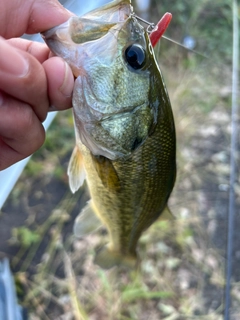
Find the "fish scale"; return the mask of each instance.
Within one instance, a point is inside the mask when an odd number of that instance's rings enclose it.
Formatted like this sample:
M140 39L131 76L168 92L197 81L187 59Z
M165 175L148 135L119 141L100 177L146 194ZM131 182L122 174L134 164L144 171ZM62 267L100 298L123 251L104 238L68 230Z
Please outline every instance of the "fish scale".
M99 250L94 261L105 269L117 265L133 267L138 264L137 243L142 233L167 210L167 203L175 182L176 168L176 149L174 121L168 94L146 30L140 25L134 14L130 1L122 1L116 0L84 16L72 18L67 22L44 33L44 39L52 51L66 60L72 68L76 79L73 96L73 103L76 139L76 145L70 161L68 171L71 190L75 192L82 184L85 176L91 198L75 221L74 230L76 236L81 237L97 228L102 224L107 228L109 236L109 244Z
M124 182L121 191L117 194L113 194L103 187L102 183L99 177L95 175L94 165L89 151L85 146L81 145L81 150L86 160L86 171L92 173L87 179L92 198L97 203L100 211L105 210L104 223L109 230L112 243L112 247L117 248L122 252L126 252L127 247L131 253L135 250L137 241L143 230L156 220L166 204L166 199L169 195L166 189L166 183L174 184L175 172L174 168L169 176L169 167L172 166L171 160L173 156L175 147L175 141L161 126L160 121L154 133L139 150L135 153L131 162L123 160L113 162L114 167L119 176L119 180ZM154 157L157 161L156 168L149 169L149 155L154 153ZM157 141L160 136L164 136L165 140L164 155L162 152L162 148ZM125 227L127 224L129 231L126 237ZM140 161L143 168L140 172L138 169ZM134 243L130 244L130 238L134 238ZM136 180L139 182L136 187ZM143 183L144 188L140 187ZM112 213L109 208L113 209ZM166 193L164 197L162 193ZM140 195L136 196L137 192Z

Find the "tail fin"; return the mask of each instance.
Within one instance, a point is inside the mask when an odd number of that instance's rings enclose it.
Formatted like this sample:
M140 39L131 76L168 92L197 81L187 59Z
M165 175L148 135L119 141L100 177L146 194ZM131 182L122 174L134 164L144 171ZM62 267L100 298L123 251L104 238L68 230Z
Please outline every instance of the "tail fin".
M117 251L114 251L109 248L110 247L106 245L97 252L95 257L94 262L95 263L104 269L109 269L115 266L124 266L128 268L133 269L137 267L138 263L138 261L137 254L133 255L126 255L121 253Z

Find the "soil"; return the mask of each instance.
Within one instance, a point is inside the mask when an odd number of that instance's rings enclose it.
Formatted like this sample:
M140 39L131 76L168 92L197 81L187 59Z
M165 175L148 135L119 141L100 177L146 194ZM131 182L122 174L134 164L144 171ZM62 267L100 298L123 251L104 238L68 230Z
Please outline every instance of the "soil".
M19 184L25 184L26 188L21 191L21 195L17 199L13 192L3 207L0 219L0 255L9 257L10 261L19 253L19 245L12 245L12 228L16 228L30 224L28 220L34 218L34 224L42 224L48 217L50 213L58 207L64 197L69 193L69 189L66 177L65 175L59 178L54 176L49 179L38 177L24 181L24 175L20 180ZM214 170L208 170L208 176L202 185L201 190L193 187L190 192L200 203L200 215L202 215L204 226L210 230L211 238L211 247L218 249L222 256L226 256L226 251L228 231L228 220L229 190L227 184L219 184L219 174L214 173ZM233 247L232 282L240 282L240 253L239 249L240 235L238 231L240 227L240 217L238 213L240 208L239 203L236 201L236 213L234 226ZM206 309L211 310L216 310L222 303L224 292L219 290L215 285L209 283L204 289L204 294L206 302ZM74 220L82 206L86 203L88 196L86 193L82 193L79 199L74 204L70 213L70 219L64 225L62 234L65 239L71 235ZM42 241L27 270L29 277L36 273L38 264L42 261L45 250L49 242L51 229L47 234ZM202 162L198 164L200 173L202 167L208 167L206 160L211 158L214 154L218 154L221 150L221 143L219 143L218 137L213 137L209 144L210 148L206 149L204 155L206 159L202 158ZM206 140L198 136L196 140L192 139L192 146L197 142L194 148L195 154L201 154ZM62 159L61 164L65 171L70 153ZM60 263L56 271L57 277L63 277L63 269ZM12 269L14 273L21 269L21 261L16 265L14 265ZM205 214L210 211L213 207L216 214L211 218ZM223 178L228 182L228 174ZM234 313L235 306L232 308ZM234 316L230 319L235 320ZM226 160L229 161L229 155ZM24 260L25 255L21 258Z
M226 253L228 233L229 190L230 136L226 131L230 119L221 122L217 117L213 121L217 134L204 134L197 132L201 124L194 119L192 124L196 126L196 134L192 135L189 142L180 138L179 158L183 157L180 153L186 151L181 148L187 143L187 151L194 155L195 161L189 160L189 169L185 170L189 178L182 181L180 176L177 182L177 190L173 195L173 204L191 200L196 203L197 211L210 238L209 247L214 248L226 259ZM79 193L77 198L70 195L66 173L68 160L70 156L69 152L60 158L59 163L64 173L58 176L43 174L33 175L23 174L3 208L0 214L0 255L9 257L11 263L18 254L20 247L13 235L12 230L26 225L36 227L48 219L50 213L54 211L65 197L72 203L68 221L63 224L62 235L65 240L72 234L73 223L81 208L87 202L88 196L86 192ZM232 283L240 283L240 231L240 199L239 190L237 188L232 255ZM217 310L224 298L224 291L207 281L208 285L204 287L203 293L206 303L206 310ZM51 237L51 227L45 235L27 270L29 277L35 275L39 264L44 258L44 253ZM231 320L239 320L239 307L235 302L231 309ZM21 270L21 262L27 254L27 251L17 264L12 264L13 274ZM63 277L63 270L61 262L56 271L59 278ZM62 312L52 313L51 320ZM205 118L207 129L208 113ZM222 269L226 267L223 262Z

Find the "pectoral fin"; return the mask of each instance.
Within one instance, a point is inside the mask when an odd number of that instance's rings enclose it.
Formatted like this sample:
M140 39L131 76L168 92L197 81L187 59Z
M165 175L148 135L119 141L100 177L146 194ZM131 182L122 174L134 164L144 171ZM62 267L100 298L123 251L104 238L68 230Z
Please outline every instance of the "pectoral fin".
M73 193L75 193L82 185L85 179L85 175L86 176L83 164L83 159L79 149L76 145L71 156L70 160L67 173L68 173L69 179L69 185L72 192Z
M81 237L91 233L100 227L102 224L98 217L95 215L91 199L87 204L82 210L75 220L73 230L75 236L77 237Z
M96 156L92 154L92 158L94 166L97 172L99 177L106 188L113 192L117 192L119 191L121 186L120 184L120 180L111 160L103 156Z

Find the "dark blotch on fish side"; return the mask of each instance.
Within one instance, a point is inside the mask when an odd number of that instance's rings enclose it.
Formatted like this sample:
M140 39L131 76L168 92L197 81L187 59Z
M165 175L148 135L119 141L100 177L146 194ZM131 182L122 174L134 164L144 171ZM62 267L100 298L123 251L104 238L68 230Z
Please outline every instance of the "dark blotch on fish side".
M142 139L138 137L137 137L134 142L132 146L131 151L133 151L137 149L141 144L142 143Z

